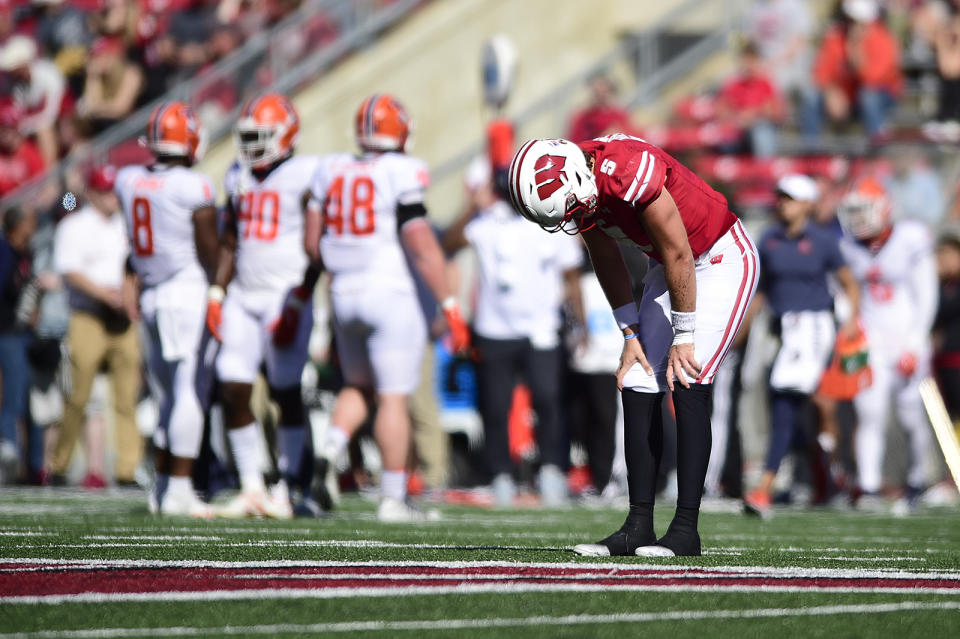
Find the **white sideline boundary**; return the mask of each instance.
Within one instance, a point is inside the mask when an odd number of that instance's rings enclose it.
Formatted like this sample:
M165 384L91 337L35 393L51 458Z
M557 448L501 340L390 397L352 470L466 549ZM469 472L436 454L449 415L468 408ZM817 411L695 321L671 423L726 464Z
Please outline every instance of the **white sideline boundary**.
M893 603L777 608L760 608L740 610L693 610L595 615L540 616L511 618L418 620L414 621L365 621L305 624L274 624L270 625L205 627L185 626L158 628L108 628L84 630L52 630L27 633L0 633L0 639L114 639L136 636L162 637L167 636L194 636L214 633L233 636L314 633L340 633L370 631L440 630L631 623L645 623L669 621L689 621L723 619L752 619L872 614L912 611L960 611L960 602L932 602L906 601Z

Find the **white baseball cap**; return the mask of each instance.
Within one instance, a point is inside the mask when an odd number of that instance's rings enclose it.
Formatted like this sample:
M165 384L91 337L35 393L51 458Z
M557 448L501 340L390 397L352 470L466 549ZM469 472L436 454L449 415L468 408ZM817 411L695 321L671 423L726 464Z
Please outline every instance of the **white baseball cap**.
M15 35L10 38L0 53L0 70L7 71L12 71L31 64L37 58L37 46L33 39L27 36L21 35Z
M879 6L876 0L844 0L842 5L844 13L849 17L857 22L868 23L876 20L879 15Z
M783 177L779 180L776 186L776 191L786 195L795 201L814 202L818 199L819 193L819 189L815 181L811 178L805 175L799 174L791 174Z

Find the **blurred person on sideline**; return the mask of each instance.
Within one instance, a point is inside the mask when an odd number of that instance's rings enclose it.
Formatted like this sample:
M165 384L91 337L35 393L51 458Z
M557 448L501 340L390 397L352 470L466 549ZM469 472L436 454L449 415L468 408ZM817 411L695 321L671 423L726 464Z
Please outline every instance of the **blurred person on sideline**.
M618 101L618 89L616 83L607 75L599 73L589 79L590 100L589 104L574 114L571 119L567 138L575 142L585 141L615 131L630 131L634 128L631 122L630 114Z
M762 304L768 304L772 310L773 333L780 338L780 345L769 379L771 427L766 463L760 484L745 497L747 505L764 515L770 513L775 478L781 462L795 441L803 441L802 417L828 363L836 335L832 296L828 286L828 276L836 276L852 308L849 319L840 329L852 337L858 334L859 286L841 254L838 238L809 220L818 197L818 185L808 176L795 174L782 177L777 184L776 224L762 236L759 247L762 274L752 313ZM814 442L806 441L812 449Z
M927 160L921 148L913 145L898 145L894 144L886 150L886 154L891 160L893 171L883 182L891 200L894 216L897 220L910 218L922 221L932 230L939 226L945 214L945 204L940 176Z
M892 111L903 90L903 77L900 68L900 45L881 17L880 7L876 0L842 0L835 20L823 37L814 64L814 82L818 90L808 95L804 103L801 115L801 127L805 136L813 138L821 134L824 113L832 123L844 123L854 114L858 116L868 136L875 138L886 131Z
M2 221L3 234L0 238L0 377L3 381L0 396L0 484L18 483L22 454L26 444L22 435L26 413L30 376L28 349L31 339L30 326L19 313L25 292L33 279L30 241L35 229L35 214L19 208L11 208L4 213Z
M355 114L354 131L360 154L339 153L326 156L313 181L311 202L307 210L305 246L313 261L321 261L331 275L330 297L334 315L334 332L345 383L338 395L325 441L319 454L315 492L331 500L333 466L356 432L374 411L373 434L383 461L376 519L387 522L416 522L435 518L436 513L422 511L407 500L408 464L411 446L410 395L416 390L428 332L417 291L413 268L439 304L451 331L453 350L461 354L469 348L469 332L447 280L446 261L427 218L424 197L430 179L426 162L405 153L412 125L406 109L390 94L378 93L365 98Z
M717 95L717 115L720 120L730 122L743 131L744 140L740 144L749 149L752 154L759 157L770 157L777 153L777 128L785 114L785 105L779 90L766 72L757 47L754 43L749 42L742 48L740 69L736 75L725 82Z
M937 260L940 283L940 291L939 304L934 327L937 339L936 356L934 362L936 373L944 400L951 418L956 425L960 424L960 228L955 224L943 230L940 236L937 247Z
M135 486L134 474L142 456L142 442L135 420L141 377L140 347L137 332L132 321L138 318L134 302L135 291L125 266L129 253L126 231L117 196L113 193L115 172L96 170L90 172L86 187L86 204L63 219L56 230L54 264L68 289L71 312L67 341L69 351L71 388L66 401L51 465L51 484L63 484L78 439L87 421L87 406L96 376L104 365L110 377L115 425L116 459L113 478L120 486ZM83 485L90 488L104 488L107 482L102 465L102 434L86 428L88 469Z
M139 66L126 58L124 40L115 36L103 36L96 40L91 47L86 72L86 81L83 93L75 106L78 117L87 120L93 132L98 133L124 118L132 112L144 83L143 72Z
M811 42L814 26L814 19L807 0L753 0L745 12L744 35L750 41L755 43L770 76L785 96L789 97L794 93L803 93L809 89L811 82L809 75L813 52Z
M934 121L924 126L924 133L934 141L960 142L960 0L951 0L945 3L946 15L939 21L934 38L937 70L939 78L939 91L938 110Z
M44 53L55 63L67 80L71 93L76 96L82 92L83 87L85 64L90 44L93 38L92 29L93 25L89 15L65 0L33 0L33 10L37 16L36 35L37 41Z
M53 163L58 159L59 147L56 131L56 123L60 113L66 89L66 82L64 76L54 63L38 56L37 45L30 36L16 35L9 39L0 51L0 70L8 73L13 82L13 97L25 114L19 128L24 135L35 136L46 163Z
M495 195L489 161L485 158L475 161L467 185L468 209L444 232L443 245L449 255L471 245L477 257L479 276L473 325L478 379L478 406L484 425L484 446L497 506L511 507L516 496L515 471L509 448L508 417L518 377L529 387L536 419L537 442L540 454L539 487L542 504L549 506L563 505L567 499L566 469L569 464L569 443L560 421L562 366L560 343L561 309L567 291L575 291L579 324L584 324L579 284L582 249L576 239L565 235L546 235L530 224L504 200Z
M937 311L938 295L937 269L931 232L923 223L909 219L894 221L889 196L877 180L867 177L857 181L841 202L838 215L846 235L841 244L842 253L861 288L861 322L866 333L873 384L858 393L853 402L858 420L854 443L859 483L856 506L875 509L883 505L883 463L885 455L885 433L892 399L897 420L909 435L910 464L903 496L911 503L928 486L932 444L931 429L919 394L919 382L931 374L931 331Z
M601 541L574 546L574 552L588 556L637 555L647 557L698 556L702 553L698 525L705 476L711 449L712 381L738 331L756 288L759 267L756 248L725 198L665 151L639 138L615 134L577 145L561 139L530 140L519 149L510 168L508 184L514 209L546 230L581 234L624 339L618 376L624 415L625 455L628 472L629 512L621 528ZM671 391L677 421L677 507L665 536L656 538L653 515L659 467L664 456L663 398ZM620 243L637 246L651 259L638 309Z
M115 187L124 215L131 253L128 264L138 278L140 311L142 315L150 386L159 407L158 424L153 436L156 480L148 501L151 512L163 515L184 515L201 518L213 517L212 509L196 497L192 478L195 461L200 453L204 422L204 403L198 393L201 343L204 328L208 277L215 269L219 246L214 186L209 177L190 168L203 157L204 134L192 111L182 102L166 102L156 107L147 122L145 141L154 158L147 166L131 165L119 170Z
M22 108L11 97L0 97L0 198L22 186L43 173L46 163L41 153L34 144L20 133L20 126L24 116Z
M312 178L320 166L321 157L295 153L301 124L291 100L282 94L269 93L251 98L244 105L234 129L237 157L224 178L226 197L226 223L222 232L216 271L208 293L206 322L208 330L222 344L215 362L229 443L240 482L241 493L217 511L218 516L233 518L264 516L280 519L319 514L319 508L301 480L301 469L308 446L307 416L301 386L313 321L313 289L320 272L309 262L304 246L305 208ZM259 444L263 427L251 409L251 399L261 368L265 369L269 397L279 408L276 433L278 482L268 488L264 478Z

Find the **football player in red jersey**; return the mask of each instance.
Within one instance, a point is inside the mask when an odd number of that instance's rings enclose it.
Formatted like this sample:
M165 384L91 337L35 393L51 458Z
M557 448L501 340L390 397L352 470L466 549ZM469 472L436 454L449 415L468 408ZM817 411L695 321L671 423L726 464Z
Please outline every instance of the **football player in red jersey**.
M600 282L626 340L617 377L622 392L630 510L623 527L598 543L577 545L573 550L582 555L694 556L702 554L697 524L704 480L711 447L711 381L737 332L757 286L758 262L755 246L724 199L686 167L659 148L639 138L616 134L577 144L561 139L529 140L515 154L508 177L510 197L519 212L548 231L581 232ZM652 526L657 474L663 450L662 398L667 389L672 392L677 420L678 497L676 514L665 535L658 540ZM618 242L639 246L651 259L639 308L633 298L629 274L620 251Z

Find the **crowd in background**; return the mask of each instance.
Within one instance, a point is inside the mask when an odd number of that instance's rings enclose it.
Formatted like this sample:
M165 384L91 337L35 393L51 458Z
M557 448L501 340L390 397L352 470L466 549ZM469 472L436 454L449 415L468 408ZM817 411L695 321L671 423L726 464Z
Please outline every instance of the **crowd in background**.
M759 213L750 220L756 232L772 224L785 173L809 175L817 193L810 201L810 222L839 237L836 208L855 180L871 175L886 188L895 220L917 219L935 238L940 304L936 316L934 365L953 419L960 419L960 243L953 189L935 164L942 146L960 142L960 0L844 0L821 22L804 0L755 0L746 11L736 72L715 87L675 102L666 124L640 126L619 102L617 82L602 74L589 80L590 102L571 117L567 136L575 142L614 132L639 134L677 156L729 196L734 211ZM620 337L576 240L545 235L530 238L543 252L519 250L508 227L514 220L489 176L476 168L467 175L465 214L442 235L448 251L473 246L480 264L472 326L485 357L466 378L449 356L434 369L434 387L446 403L468 379L479 386L475 405L484 422L485 447L475 473L434 468L427 483L438 489L454 484L491 483L495 502L506 506L527 488L540 492L546 503L623 494L623 470L617 468L616 369ZM85 262L69 252L77 237L87 233L93 246L106 246L110 225L121 224L104 175L93 173L87 181L87 205L57 225L62 212L13 210L4 215L0 254L0 363L3 377L3 408L0 414L0 482L64 483L76 440L84 433L88 468L81 482L91 488L134 482L140 451L137 405L143 398L135 336L136 313L125 298L116 256L101 251ZM0 2L0 198L79 144L238 48L249 35L284 18L299 2L103 0ZM728 367L736 370L715 407L732 426L716 443L707 492L742 498L742 450L736 425L738 386L765 385L769 361L751 361L745 334ZM117 320L99 343L70 343L71 310L91 304ZM843 135L862 135L872 143L863 159L838 159L828 140ZM550 263L550 290L522 288L531 259ZM110 421L117 435L116 460L102 459L104 424ZM547 316L532 328L512 320L532 313L525 301ZM851 466L840 448L823 466ZM113 377L111 392L94 387L101 371ZM846 428L855 421L841 407L835 411ZM442 455L440 463L465 464L465 457ZM932 97L935 105L924 118L922 99ZM524 463L548 472L524 475ZM354 449L354 476L361 477L358 451ZM85 348L90 353L82 367L76 361ZM824 488L816 499L827 499L835 492ZM109 409L90 398L110 398ZM662 484L669 489L669 468L664 469ZM84 213L86 229L76 229Z

